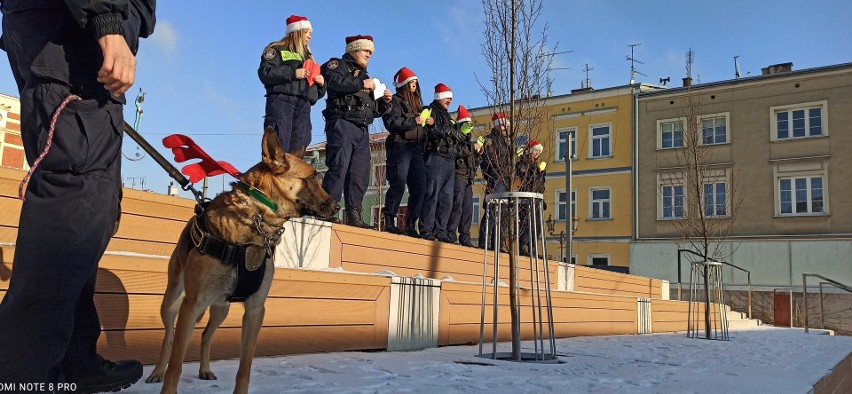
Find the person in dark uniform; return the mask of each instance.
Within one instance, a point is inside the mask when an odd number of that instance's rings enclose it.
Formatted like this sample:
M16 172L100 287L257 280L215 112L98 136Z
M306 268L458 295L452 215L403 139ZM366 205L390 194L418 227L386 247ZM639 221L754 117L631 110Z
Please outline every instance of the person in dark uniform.
M470 228L472 220L472 186L482 149L482 143L478 140L471 140L471 116L464 106L459 106L457 113L455 125L464 138L458 145L458 152L455 164L454 195L452 212L449 218L447 235L450 241L457 242L463 246L472 247Z
M455 164L457 149L456 145L464 139L454 126L448 111L449 106L453 99L452 91L445 85L440 83L435 86L434 100L429 106L434 124L427 128L428 134L426 167L427 189L420 225L420 233L423 239L452 243L447 234L449 218L452 211Z
M155 0L74 0L6 0L2 2L2 48L7 52L12 72L20 92L22 140L26 156L31 169L21 211L9 288L0 304L0 384L42 383L56 388L58 383L75 383L78 392L115 391L128 387L142 376L142 366L137 360L109 362L96 353L96 347L101 328L94 300L98 263L118 225L121 195L121 149L124 95L135 80L137 39L152 34L155 22ZM55 122L50 119L58 112Z
M509 191L509 185L513 176L511 144L508 127L509 121L502 112L492 116L492 130L486 138L481 165L482 173L486 183L485 194L502 193ZM480 224L478 247L483 248L490 247L494 240L496 227L496 216L493 210L485 209ZM502 217L501 222L504 228L508 217ZM486 226L489 235L490 241L486 243ZM487 227L486 218L488 223Z
M410 236L420 238L415 226L420 217L426 192L426 175L424 151L426 140L426 131L423 125L430 126L434 124L434 118L421 119L419 110L423 107L418 77L409 69L403 66L394 76L394 84L397 90L390 103L379 101L379 107L385 126L389 133L386 140L387 178L390 185L387 191L383 211L386 231L397 234L403 233ZM395 221L406 185L408 185L409 195L404 231L395 225Z
M311 70L305 67L306 63L313 63L313 56L308 45L312 37L312 26L306 17L291 15L286 21L286 33L282 40L271 43L264 49L258 70L258 75L266 90L266 101L264 123L264 128L271 127L276 130L283 149L287 152L300 152L311 143L311 108L325 93L324 78L321 74L311 75Z
M368 129L378 112L376 102L373 98L374 83L367 74L367 65L375 49L373 38L369 36L351 36L346 38L346 53L340 58L332 58L322 66L321 71L327 86L327 106L323 113L326 121L325 132L327 137L326 154L326 164L328 168L322 183L323 189L331 196L339 201L342 193L345 201L344 223L363 228L375 228L363 222L361 205L368 186L371 156ZM386 89L382 98L386 102L390 102L392 93ZM336 218L321 218L335 222Z
M530 192L543 194L545 192L546 162L540 160L544 147L537 140L530 140L517 163L517 177L520 181L519 191L524 192ZM529 256L536 253L537 242L531 242L530 231L528 224L528 220L530 209L529 205L523 205L519 216L521 225L519 231L519 250L522 255ZM540 211L533 220L534 230L536 237L540 237L542 220ZM546 203L543 203L543 209L546 209Z

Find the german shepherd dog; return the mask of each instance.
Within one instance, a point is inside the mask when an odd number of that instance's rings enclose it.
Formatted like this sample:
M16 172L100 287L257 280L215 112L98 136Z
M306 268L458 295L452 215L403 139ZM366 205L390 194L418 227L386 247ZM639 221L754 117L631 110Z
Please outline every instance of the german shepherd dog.
M233 245L247 245L245 263L267 259L271 233L280 235L287 220L305 215L327 217L336 213L340 207L322 188L315 169L296 155L285 153L281 147L276 132L271 128L266 128L262 142L262 161L240 176L243 186L221 194L211 201L205 212L208 234ZM211 315L202 336L199 378L209 380L216 379L209 366L212 337L215 331L227 316L230 305L228 298L234 293L238 268L208 254L202 254L196 247L192 228L198 217L193 217L183 230L169 262L167 287L161 307L161 317L166 331L159 359L147 382L151 383L164 381L161 393L176 393L188 344L195 325L209 306ZM253 357L265 312L264 304L272 284L274 265L269 257L258 290L244 301L239 366L234 393L247 393ZM261 190L261 199L249 191Z

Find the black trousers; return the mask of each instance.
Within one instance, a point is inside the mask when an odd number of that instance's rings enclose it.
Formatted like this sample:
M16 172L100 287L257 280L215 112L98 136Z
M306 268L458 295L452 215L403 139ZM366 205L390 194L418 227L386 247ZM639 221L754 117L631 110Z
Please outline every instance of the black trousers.
M447 235L450 241L458 241L462 244L470 243L471 239L470 229L472 222L472 186L468 181L467 177L461 178L455 177L454 195L453 202L452 214L450 215Z
M455 158L438 155L433 153L428 155L426 162L426 177L427 189L419 226L420 234L432 234L442 241L447 239L449 217L452 212L453 203L455 164Z
M409 196L405 219L415 221L420 218L426 193L426 174L424 152L422 147L416 142L387 142L387 178L389 185L385 201L384 214L396 216L406 187L408 186Z
M311 142L311 133L312 127L310 115L311 106L308 100L294 96L279 94L269 94L266 98L264 128L271 127L276 131L282 147L285 152L291 153L307 147Z
M30 179L21 212L9 288L0 307L0 382L53 383L74 381L98 368L103 360L96 352L100 323L93 299L99 261L116 227L120 212L121 186L120 168L121 126L123 122L122 106L102 95L96 98L86 97L81 101L72 101L58 117L52 148ZM63 99L70 93L79 93L65 84L33 74L30 67L34 57L50 37L43 19L50 19L51 12L62 13L62 8L6 14L3 18L4 42L21 95L22 138L27 159L31 166L45 145L51 116ZM65 56L39 60L67 65ZM64 48L70 54L76 48Z
M360 208L368 186L371 155L367 127L360 127L346 120L337 118L328 121L325 129L327 140L325 161L328 169L323 178L322 187L335 200L339 201L343 193L346 209Z

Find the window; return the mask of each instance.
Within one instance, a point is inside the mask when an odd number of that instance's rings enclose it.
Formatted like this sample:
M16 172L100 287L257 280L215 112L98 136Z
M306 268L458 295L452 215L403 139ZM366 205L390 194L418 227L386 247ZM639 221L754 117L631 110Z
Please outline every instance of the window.
M727 142L727 116L715 116L701 119L702 144L706 145L717 144L723 144Z
M817 102L770 108L772 115L772 140L783 140L814 137L828 135L827 128L827 101Z
M669 219L684 218L684 187L681 185L666 185L661 187L662 211L662 218Z
M473 195L472 198L472 224L476 226L479 222L480 218L480 202L481 200L480 195Z
M571 149L572 159L576 161L577 153L576 148L577 144L576 139L576 128L557 130L557 138L556 143L557 149L555 161L564 161L565 158L568 152L567 151L566 139L570 132L571 140Z
M590 189L590 201L591 199L590 207L591 219L610 219L611 215L610 208L611 204L610 197L610 188L601 188L597 189Z
M674 121L660 123L661 143L660 148L665 149L682 147L684 146L683 137L683 123L679 120Z
M589 127L590 131L590 146L591 158L602 158L611 156L611 139L610 124L604 125L594 125Z
M566 203L566 195L564 190L556 190L556 219L560 221L566 220L566 213L565 209ZM571 207L572 217L576 217L576 205L577 201L576 196L576 189L572 189L571 200Z
M828 160L807 158L798 160L787 160L776 162L774 170L775 174L775 211L777 216L792 216L825 215L829 214L829 196L826 192L828 188Z
M704 214L708 217L716 217L727 216L726 195L727 184L724 182L719 182L715 183L708 183L704 184L703 192L704 196Z
M814 176L812 177L805 177L783 178L779 179L780 205L780 213L783 215L791 215L824 213L824 206L823 193L824 189L822 176Z
M610 261L610 254L588 254L588 264L594 266L608 266Z

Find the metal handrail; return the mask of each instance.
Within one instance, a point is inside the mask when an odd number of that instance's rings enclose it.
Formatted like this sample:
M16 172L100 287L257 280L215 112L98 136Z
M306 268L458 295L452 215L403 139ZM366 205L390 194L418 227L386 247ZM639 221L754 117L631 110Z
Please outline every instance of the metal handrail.
M819 278L825 281L820 283L820 293L822 296L822 283L829 283L842 290L852 293L852 287L833 280L821 275L813 273L803 273L803 294L804 314L805 318L804 321L805 332L809 333L808 320L808 316L807 283L807 277L810 276ZM822 301L821 299L820 310L821 318L824 313L823 308Z
M677 264L678 278L677 286L678 290L678 300L682 300L681 267L682 259L681 257L683 252L688 252L705 260L709 260L707 257L697 252L687 249L678 249L678 260ZM747 274L747 280L748 290L747 294L748 300L748 318L752 319L752 291L750 271L736 265L723 261L717 261L720 263L742 271Z

